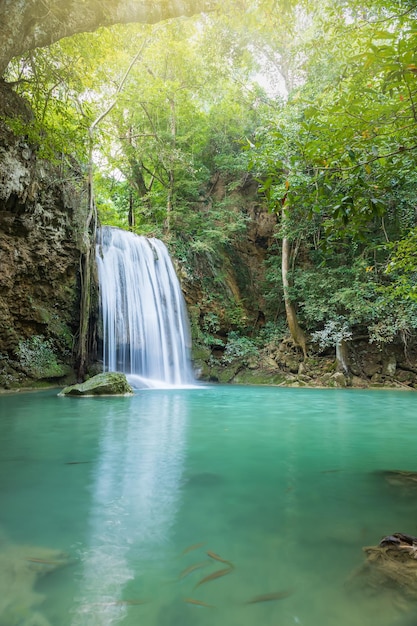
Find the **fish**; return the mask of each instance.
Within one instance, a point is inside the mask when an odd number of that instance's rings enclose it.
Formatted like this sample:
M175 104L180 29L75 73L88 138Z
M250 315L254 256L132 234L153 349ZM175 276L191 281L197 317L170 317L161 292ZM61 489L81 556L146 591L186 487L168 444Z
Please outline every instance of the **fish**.
M90 461L68 461L70 462L65 462L65 465L71 465L84 464L88 464L92 462Z
M202 601L196 599L190 598L185 598L184 601L185 602L187 603L196 605L209 608L216 608L214 605L208 604Z
M204 583L211 581L224 576L232 572L233 568L229 567L221 570L218 570L210 574L199 581L195 586L195 588L199 586Z
M321 473L326 474L331 473L335 473L340 472L343 470L339 468L338 469L334 469L322 470Z
M204 568L210 564L210 561L203 561L205 562L196 563L191 565L182 571L179 575L179 579L185 578L188 575L194 571L198 569Z
M127 600L119 600L114 602L114 604L119 605L130 605L128 606L141 605L147 603L147 600L129 599L125 599Z
M194 544L187 547L183 550L181 554L184 555L201 547L205 545L205 542L199 542L201 543Z
M32 557L26 557L26 560L30 562L48 565L59 566L61 566L63 563L59 561L56 561L38 558Z
M96 602L90 603L83 605L84 609L101 606L101 607L118 606L129 606L142 605L148 602L144 600L126 599L128 600L118 600L110 601Z
M288 589L290 590L285 590L277 592L274 592L257 596L246 602L246 604L251 604L270 601L279 600L286 598L292 594L294 590Z
M218 555L211 551L207 551L207 555L211 558L218 561L228 564L231 568L234 568L233 564L229 561L224 559Z

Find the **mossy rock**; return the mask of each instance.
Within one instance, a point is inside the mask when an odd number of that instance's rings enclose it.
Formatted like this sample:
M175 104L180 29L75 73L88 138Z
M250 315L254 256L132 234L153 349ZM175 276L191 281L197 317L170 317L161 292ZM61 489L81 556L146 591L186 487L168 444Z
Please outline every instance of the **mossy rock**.
M110 396L124 396L133 394L133 390L126 378L125 374L114 372L109 372L105 373L101 373L93 377L82 383L66 387L57 395L61 396Z
M281 373L277 373L269 372L261 370L254 370L244 369L239 372L233 379L233 383L240 384L265 385L278 385L283 383L286 381L286 377Z

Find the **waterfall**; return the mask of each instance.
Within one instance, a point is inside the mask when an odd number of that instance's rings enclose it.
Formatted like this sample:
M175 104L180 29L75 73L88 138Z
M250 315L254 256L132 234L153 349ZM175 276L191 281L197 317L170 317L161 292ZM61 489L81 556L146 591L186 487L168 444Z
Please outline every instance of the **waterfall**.
M103 344L103 367L105 371L118 371L126 373L132 386L146 386L186 385L194 382L189 356L190 336L186 308L178 280L165 245L159 240L136 235L119 229L105 226L99 232L96 255L98 268Z

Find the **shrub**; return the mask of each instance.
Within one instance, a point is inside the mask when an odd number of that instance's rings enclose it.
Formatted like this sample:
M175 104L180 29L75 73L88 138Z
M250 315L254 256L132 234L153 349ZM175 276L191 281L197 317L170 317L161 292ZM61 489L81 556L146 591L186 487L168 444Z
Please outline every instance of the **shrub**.
M231 331L228 335L228 339L222 360L225 364L229 364L236 360L241 360L243 364L246 364L250 358L258 355L258 349L254 342L248 338L240 335L235 331Z
M35 335L27 339L20 341L16 354L20 365L28 375L34 378L43 378L54 377L60 369L53 348L53 344L51 340L46 338L42 335Z

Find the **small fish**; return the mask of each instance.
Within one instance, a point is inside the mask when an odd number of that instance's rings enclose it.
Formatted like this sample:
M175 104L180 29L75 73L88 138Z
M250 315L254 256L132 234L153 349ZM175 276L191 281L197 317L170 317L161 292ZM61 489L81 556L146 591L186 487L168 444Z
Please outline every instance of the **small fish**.
M59 566L63 564L62 562L49 560L39 558L31 557L26 557L26 560L30 562L48 565Z
M131 599L127 599L125 600L121 600L115 601L115 603L113 604L120 605L127 605L132 606L145 604L148 601L144 600Z
M196 563L191 565L182 571L179 575L179 579L185 578L188 575L194 571L208 566L210 563L210 561L203 561L205 562Z
M229 565L232 569L234 567L232 563L229 561L224 559L218 555L211 551L208 551L207 554L209 557L213 559L224 563Z
M185 602L187 603L196 605L209 608L215 608L215 606L196 599L189 598L185 598L184 601Z
M199 586L204 583L211 581L224 576L232 572L233 568L229 567L221 570L218 570L210 574L199 581L195 586L195 588Z
M85 608L89 608L99 606L105 607L106 606L128 606L141 605L146 603L148 601L144 600L126 599L128 600L122 600L108 601L89 603L83 606Z
M71 465L84 464L88 464L92 462L90 461L70 461L63 464L67 465Z
M275 592L258 596L257 596L246 602L246 604L251 604L270 601L279 600L286 598L292 594L294 590L286 590L278 592Z
M199 543L195 544L189 546L183 550L181 554L184 555L205 545L204 541Z
M333 473L337 473L343 470L341 469L329 469L327 470L323 470L320 472L324 474Z

